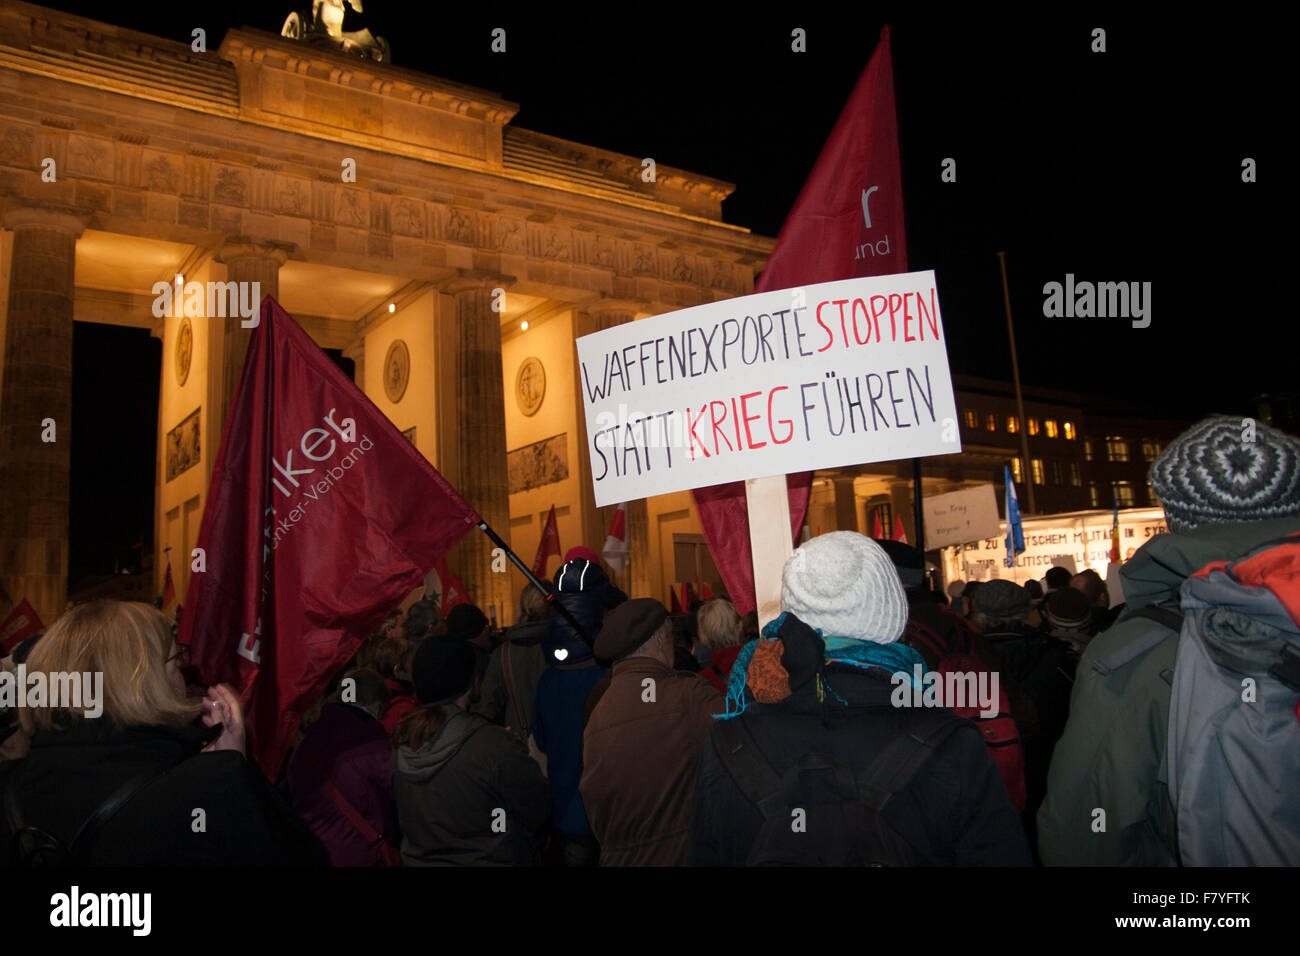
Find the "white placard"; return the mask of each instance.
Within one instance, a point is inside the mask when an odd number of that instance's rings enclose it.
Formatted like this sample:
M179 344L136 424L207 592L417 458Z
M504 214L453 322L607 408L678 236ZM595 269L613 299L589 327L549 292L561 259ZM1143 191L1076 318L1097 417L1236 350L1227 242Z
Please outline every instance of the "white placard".
M952 545L959 545L998 535L1000 525L995 486L990 483L923 499L926 550Z
M584 336L576 341L595 496L597 506L745 479L857 464L961 452L957 416L933 271L839 281L751 295L673 312Z

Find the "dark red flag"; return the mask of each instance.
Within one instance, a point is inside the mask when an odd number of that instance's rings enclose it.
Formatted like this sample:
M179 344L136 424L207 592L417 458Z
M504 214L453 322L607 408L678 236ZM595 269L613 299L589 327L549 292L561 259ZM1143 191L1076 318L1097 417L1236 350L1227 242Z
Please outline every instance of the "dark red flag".
M671 599L670 613L683 613L683 609L677 594L676 588L670 588L670 601Z
M425 597L437 601L441 612L445 618L456 605L473 603L458 576L450 570L444 556L436 562L434 568L425 579Z
M884 27L876 49L856 85L779 234L772 254L754 289L763 292L849 278L907 272L897 125L889 26ZM695 501L713 557L738 612L743 615L755 608L752 559L744 483L732 483L694 490ZM807 510L811 472L788 475L792 540L798 533Z
M244 703L249 753L274 780L303 714L376 625L481 518L281 307L269 296L264 298L216 459L198 541L203 568L195 568L183 610L179 640L188 645L205 683L232 683Z
M545 523L532 569L533 574L540 579L547 580L547 560L550 555L562 556L558 533L558 528L554 504L552 505Z
M12 611L0 625L0 651L6 654L19 643L29 637L43 631L44 627L38 615L28 601L24 598Z

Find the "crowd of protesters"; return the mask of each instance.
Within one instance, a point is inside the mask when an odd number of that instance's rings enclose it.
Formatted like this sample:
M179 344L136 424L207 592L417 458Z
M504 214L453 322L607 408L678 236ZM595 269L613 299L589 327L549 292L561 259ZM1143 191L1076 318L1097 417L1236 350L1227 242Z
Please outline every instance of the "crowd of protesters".
M796 549L781 575L781 613L761 630L724 595L672 614L654 598L627 599L587 547L570 550L544 593L524 588L513 626L500 633L478 607L463 603L445 615L425 598L380 624L306 717L278 780L272 782L246 757L241 703L227 687L188 689L172 621L148 605L98 600L72 609L0 665L29 671L104 673L104 720L53 707L9 710L0 726L0 863L407 865L1167 865L1191 861L1196 840L1179 835L1190 820L1201 834L1233 829L1217 862L1300 862L1295 803L1241 807L1176 789L1189 778L1165 749L1168 729L1188 714L1170 714L1174 668L1188 668L1189 639L1180 636L1185 584L1300 533L1300 441L1262 425L1246 447L1236 420L1203 421L1168 446L1150 472L1171 533L1151 538L1120 570L1125 601L1114 606L1100 574L1057 567L1026 586L1000 579L933 585L920 550L844 531L818 535ZM1250 639L1260 634L1278 658L1265 698L1295 707L1300 690L1300 625L1237 606L1225 666L1250 675ZM1300 727L1293 721L1257 743L1274 779L1300 779ZM1273 820L1272 845L1262 854L1232 821L1253 811ZM919 674L938 674L948 693L925 705ZM1269 578L1284 608L1300 608L1300 599ZM952 697L957 686L979 689L979 699Z

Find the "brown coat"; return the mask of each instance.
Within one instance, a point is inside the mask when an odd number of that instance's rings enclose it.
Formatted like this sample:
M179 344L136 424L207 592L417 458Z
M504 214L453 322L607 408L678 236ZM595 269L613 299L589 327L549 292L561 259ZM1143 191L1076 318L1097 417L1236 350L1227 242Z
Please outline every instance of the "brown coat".
M595 708L584 734L584 768L579 788L593 832L600 845L600 864L614 866L686 866L690 859L692 801L700 751L714 724L713 715L723 712L725 699L710 685L695 675L674 671L656 659L642 656L615 663L609 688ZM646 678L654 679L654 701L647 701Z

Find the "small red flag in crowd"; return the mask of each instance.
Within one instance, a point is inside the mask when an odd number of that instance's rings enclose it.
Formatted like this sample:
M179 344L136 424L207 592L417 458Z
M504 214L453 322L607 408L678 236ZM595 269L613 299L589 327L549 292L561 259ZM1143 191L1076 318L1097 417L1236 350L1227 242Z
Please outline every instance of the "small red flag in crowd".
M893 540L904 544L908 543L903 524L901 519L901 515L896 515L894 521Z
M23 599L13 610L0 625L0 652L6 654L19 643L29 637L42 632L44 627L38 615L27 600Z
M629 552L627 536L626 503L618 505L611 525L610 530L602 550L602 556L605 562L613 569L616 574L620 574L625 566Z
M672 613L683 613L683 609L677 594L676 587L670 589L670 598L671 602L670 611Z
M547 558L553 554L557 556L563 555L559 540L555 506L552 505L545 523L532 569L534 575L542 580L547 580Z
M703 601L707 601L713 598L714 594L706 581L701 583L700 599Z
M878 540L883 539L884 535L881 523L880 516L878 511L873 511L873 521L871 537Z
M473 603L458 576L451 571L444 556L437 561L433 569L425 579L425 598L437 601L439 609L444 617L457 605Z
M181 618L179 642L190 646L192 658L206 684L231 683L243 701L249 753L272 779L276 778L301 718L378 622L417 586L430 568L481 519L425 458L269 295L263 301L217 455L198 540L200 567L194 568Z

